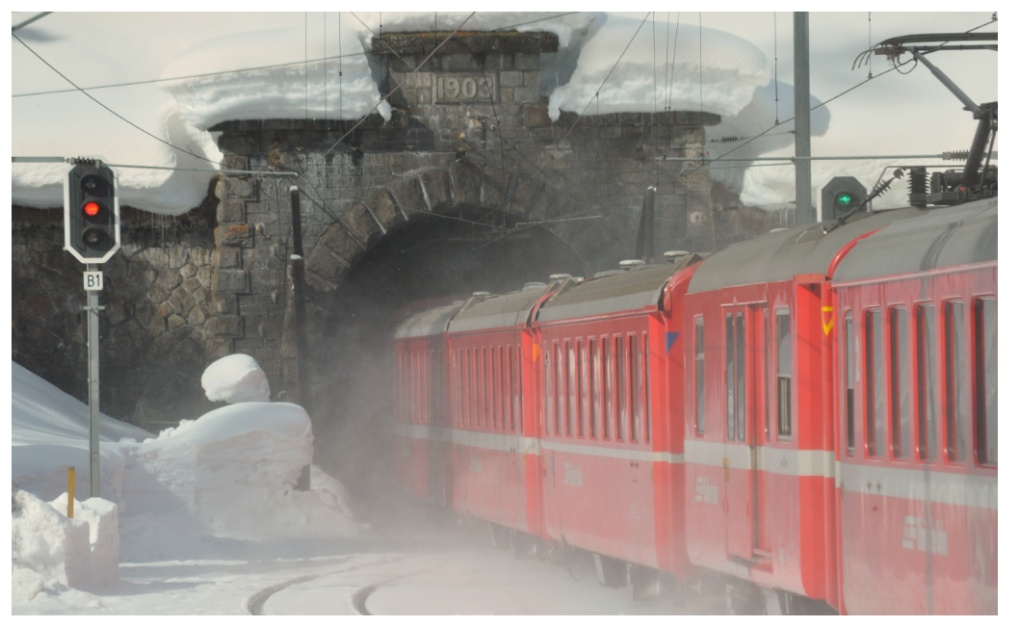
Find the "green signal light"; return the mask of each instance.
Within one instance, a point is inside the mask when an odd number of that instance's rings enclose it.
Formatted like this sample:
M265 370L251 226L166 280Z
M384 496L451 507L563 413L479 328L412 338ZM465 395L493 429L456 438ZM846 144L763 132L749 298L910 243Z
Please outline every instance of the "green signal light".
M847 207L853 204L855 199L853 195L846 192L842 192L835 197L836 203L839 206L843 207Z

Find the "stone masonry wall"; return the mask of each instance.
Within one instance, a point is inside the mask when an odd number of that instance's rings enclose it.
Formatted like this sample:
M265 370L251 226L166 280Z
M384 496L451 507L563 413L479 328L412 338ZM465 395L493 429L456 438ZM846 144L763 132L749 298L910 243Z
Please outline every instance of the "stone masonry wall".
M99 268L104 272L104 290L99 294L100 314L100 408L102 412L152 429L175 424L181 419L198 417L211 406L204 397L199 378L208 363L204 347L214 334L212 278L217 259L207 209L198 209L180 218L170 218L125 208L121 211L123 248ZM81 276L85 266L63 249L63 211L13 208L12 267L12 359L81 400L86 401L88 368L86 297Z
M705 127L718 123L717 115L667 111L644 114L565 113L551 121L540 85L541 54L557 51L556 36L543 33L463 33L429 57L446 33L384 34L375 40L372 62L393 112L390 121L374 114L360 121L278 120L234 121L218 125L224 172L203 206L180 218L164 218L124 208L123 249L106 264L102 341L102 407L105 412L151 427L198 415L208 408L197 379L210 361L236 351L253 355L265 370L276 398L299 400L296 345L293 339L292 263L304 263L309 335L318 331L338 298L342 276L393 229L404 227L414 215L442 214L478 220L493 214L511 225L542 224L584 261L588 272L609 268L633 255L646 189L655 187L655 253L678 248L703 253L780 224L776 217L724 200L697 160L704 155ZM13 358L81 399L86 397L85 301L78 262L62 249L62 211L14 209ZM304 260L293 260L292 185L300 201Z

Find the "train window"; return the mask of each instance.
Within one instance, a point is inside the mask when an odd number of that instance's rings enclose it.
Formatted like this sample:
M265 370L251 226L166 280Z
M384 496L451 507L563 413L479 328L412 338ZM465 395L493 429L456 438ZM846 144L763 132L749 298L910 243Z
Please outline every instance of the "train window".
M792 378L790 313L788 309L779 309L775 311L777 374L776 398L777 408L777 430L779 439L788 439L791 435L792 423L791 400L791 382Z
M512 359L512 347L503 347L501 349L501 395L503 427L508 432L515 432L515 419L512 410L512 386L511 382L512 374L511 357Z
M736 421L735 408L735 397L736 393L735 386L735 343L734 336L735 330L732 314L727 314L725 321L725 396L726 418L726 435L729 440L735 440L735 425Z
M554 406L553 369L551 355L551 351L547 348L543 353L544 382L545 406L545 416L544 435L550 435L554 413Z
M735 335L736 345L735 371L736 377L736 405L737 439L744 440L746 436L746 377L745 366L746 362L745 341L745 322L742 314L736 314L736 331Z
M483 419L483 408L482 397L484 388L482 383L483 369L482 350L479 348L473 348L470 352L471 402L470 425L474 427L480 427Z
M885 413L886 409L884 356L883 349L883 328L881 323L882 315L879 310L870 310L866 312L864 333L866 378L866 394L868 453L872 456L882 455L885 445Z
M511 367L511 392L513 407L512 413L513 427L513 431L521 432L524 431L524 414L522 406L521 378L521 361L522 351L521 347L509 348L509 356Z
M917 330L916 337L918 360L917 394L918 398L918 439L919 459L926 461L936 460L937 444L938 401L936 344L935 339L935 312L933 306L928 303L917 306Z
M858 344L855 339L852 313L850 310L845 312L844 325L845 340L844 360L845 394L844 398L847 440L847 451L849 455L853 454L855 446L856 405L855 398L855 386L858 374L858 357L856 352Z
M458 404L458 412L456 415L456 424L459 426L466 426L469 413L469 385L470 379L468 365L469 367L468 349L460 349L459 354L459 383L455 399Z
M908 318L906 308L893 308L890 312L890 340L891 379L890 383L892 408L891 423L893 457L906 459L910 454L911 390L910 348L908 338Z
M514 432L514 421L511 410L512 406L511 397L511 367L509 359L509 355L511 347L502 346L499 350L500 386L500 397L502 424L502 429L508 432Z
M978 451L978 458L981 463L993 465L997 464L998 437L997 432L997 334L996 301L992 298L981 298L974 303L975 323L975 332L976 386L975 401L977 409Z
M578 406L578 388L577 371L578 363L576 359L575 349L572 341L568 340L566 343L567 352L568 392L568 400L567 413L565 417L565 435L570 436L574 436L574 428L573 421L577 420Z
M705 425L704 362L704 323L702 315L695 318L694 374L695 373L694 389L695 397L695 429L698 434L703 434Z
M591 366L591 410L590 433L591 437L595 439L599 437L599 426L601 411L600 386L601 382L600 361L599 348L596 339L590 339L589 347Z
M630 370L629 377L630 388L628 398L630 405L629 440L634 442L638 441L641 417L641 404L639 396L639 385L640 375L638 359L639 353L637 343L637 337L634 335L628 335L628 342L629 356L628 365Z
M496 430L501 427L501 409L500 398L501 394L500 385L500 365L499 361L500 347L492 347L486 350L486 374L485 385L487 389L487 403L488 427Z
M627 374L625 366L626 360L626 356L623 336L617 336L615 339L614 353L616 357L615 365L616 369L616 413L615 417L616 423L615 436L618 441L623 441L628 418L627 407L628 403L627 398Z
M565 386L566 378L565 371L566 373L563 348L560 342L554 342L555 358L554 362L555 370L555 383L556 407L554 429L554 434L560 436L562 433L561 423L565 420L566 410L566 391Z
M578 423L578 436L583 438L587 435L586 424L589 418L590 408L589 375L590 365L585 353L586 349L585 343L582 339L577 342L577 351L578 367L580 374L580 392L579 396L581 401Z
M944 336L946 352L946 415L947 435L946 448L948 459L952 461L963 461L966 455L965 428L968 419L969 405L969 381L970 373L968 369L964 339L963 303L952 301L945 304L945 331Z
M418 407L418 413L417 418L419 423L426 423L428 416L428 387L426 386L427 378L427 371L425 362L426 352L421 351L417 353L416 358L415 376L416 386L415 396Z
M492 401L493 385L490 349L483 347L477 348L478 354L478 369L477 382L479 397L479 403L477 416L480 428L486 428L490 426L493 418L493 405Z
M610 341L608 337L603 337L600 342L601 356L601 386L600 390L601 400L602 437L608 441L611 437L611 417L613 413L611 409L612 390L611 359Z
M639 405L643 423L641 434L644 441L651 442L651 418L649 396L649 380L650 376L647 357L648 338L646 333L642 333L641 338L641 345L638 353L639 397L640 401Z

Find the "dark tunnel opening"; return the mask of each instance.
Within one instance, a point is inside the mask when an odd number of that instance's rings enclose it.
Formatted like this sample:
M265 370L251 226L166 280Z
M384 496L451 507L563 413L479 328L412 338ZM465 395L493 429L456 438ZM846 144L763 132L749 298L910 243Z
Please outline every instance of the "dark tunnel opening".
M384 432L392 415L394 374L391 358L391 336L397 319L412 307L468 296L477 291L504 293L520 289L529 281L547 281L551 273L585 274L585 264L567 244L544 227L516 225L510 215L487 209L462 209L450 215L411 216L411 220L391 230L342 276L338 290L316 296L310 308L309 333L311 340L310 383L313 424L315 432L315 463L349 488L359 513L370 519L388 513L394 494L391 452Z

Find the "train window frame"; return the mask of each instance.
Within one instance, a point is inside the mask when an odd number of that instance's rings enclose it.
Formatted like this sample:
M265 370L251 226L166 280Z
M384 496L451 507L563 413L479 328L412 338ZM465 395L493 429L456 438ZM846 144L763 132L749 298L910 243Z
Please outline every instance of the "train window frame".
M610 441L612 436L612 418L613 414L612 407L613 384L612 367L612 353L611 340L609 336L604 336L600 338L602 380L601 393L601 402L602 438L606 441Z
M651 397L650 393L651 387L651 373L650 362L648 358L648 334L646 330L641 333L641 348L639 356L639 370L641 378L640 384L641 388L641 404L643 420L642 433L642 438L645 443L650 443L652 434L651 415Z
M544 374L544 417L543 434L548 436L552 433L551 428L551 422L553 418L554 399L553 392L553 364L550 344L544 344L541 349L543 356L542 366Z
M846 432L846 452L848 457L853 457L856 447L856 427L859 422L858 418L857 385L859 381L859 363L858 348L860 344L855 328L855 318L851 309L846 309L844 313L844 334L845 332L843 355L844 362L842 366L845 392L843 397Z
M500 399L502 430L507 433L514 433L514 425L511 414L511 403L510 364L508 360L508 353L510 346L502 345L499 349L499 362L500 373L499 377L500 385Z
M563 426L565 421L567 396L567 386L565 356L566 355L563 343L559 340L555 340L553 345L555 352L555 383L556 407L554 429L554 435L560 438L563 434Z
M578 437L583 439L588 437L589 430L586 428L590 411L590 402L588 390L589 378L589 363L586 357L586 350L587 348L585 339L579 338L577 342L578 375L579 381L579 402Z
M575 344L573 340L569 339L565 341L566 355L566 365L567 389L568 397L567 410L565 418L565 437L574 437L575 433L579 401L578 394L578 377Z
M705 352L704 325L704 315L697 315L694 319L694 375L695 405L694 426L696 434L703 435L705 431Z
M640 373L638 337L635 333L629 333L627 337L628 354L627 358L628 366L628 392L629 405L628 442L637 442L640 436L641 422Z
M500 430L500 413L499 352L500 347L495 345L486 349L485 356L485 379L487 391L486 397L487 407L487 428L492 431Z
M748 415L748 391L747 379L749 375L747 368L748 352L746 348L746 340L748 339L746 319L743 312L737 312L735 318L736 329L735 333L736 347L735 351L736 377L736 439L745 443L747 435L746 431Z
M521 345L513 347L509 347L509 358L511 362L511 387L513 431L519 433L524 433L524 413L522 403L522 387L521 383L522 371L522 358L523 350Z
M776 426L777 438L782 441L790 441L792 436L792 399L791 390L793 377L792 358L792 347L791 310L785 307L775 309L775 372ZM783 322L787 333L783 342L782 338ZM784 373L782 366L782 358L784 354L786 363Z
M970 396L972 388L970 381L970 362L967 355L968 347L966 343L964 307L962 300L950 300L943 303L944 316L943 333L945 377L944 381L946 402L944 408L946 429L944 447L947 462L956 463L966 463L968 425L972 422Z
M595 440L600 438L601 432L600 424L601 410L601 367L600 344L599 339L594 337L589 339L590 381L590 404L591 408L590 415L590 437Z
M724 396L726 420L725 427L726 440L735 441L736 420L735 357L735 327L733 313L725 313L725 323L723 328L724 336L724 378L725 392Z
M613 337L614 342L613 353L613 364L616 369L616 413L614 417L616 424L615 436L617 442L623 442L627 440L629 409L630 405L628 394L630 387L628 383L627 354L627 338L622 334Z
M887 407L885 358L884 347L884 332L883 313L879 307L865 309L863 321L863 341L865 377L865 404L866 412L865 429L865 448L868 456L875 458L884 457L886 450L886 411Z
M916 400L917 410L915 418L917 433L916 443L918 462L933 463L938 459L939 442L939 424L941 400L938 395L939 386L934 383L939 380L939 365L936 322L936 307L930 302L917 304L915 309L916 363L918 375L916 379Z
M889 308L889 317L890 401L891 430L890 445L891 453L894 459L906 460L910 459L911 445L912 400L910 344L908 339L909 323L907 308L902 305Z
M997 400L998 381L997 377L998 359L997 352L997 301L994 296L983 296L975 299L973 304L974 318L975 388L974 394L976 423L976 452L978 464L996 468L998 464L998 423ZM993 446L988 445L993 442Z

